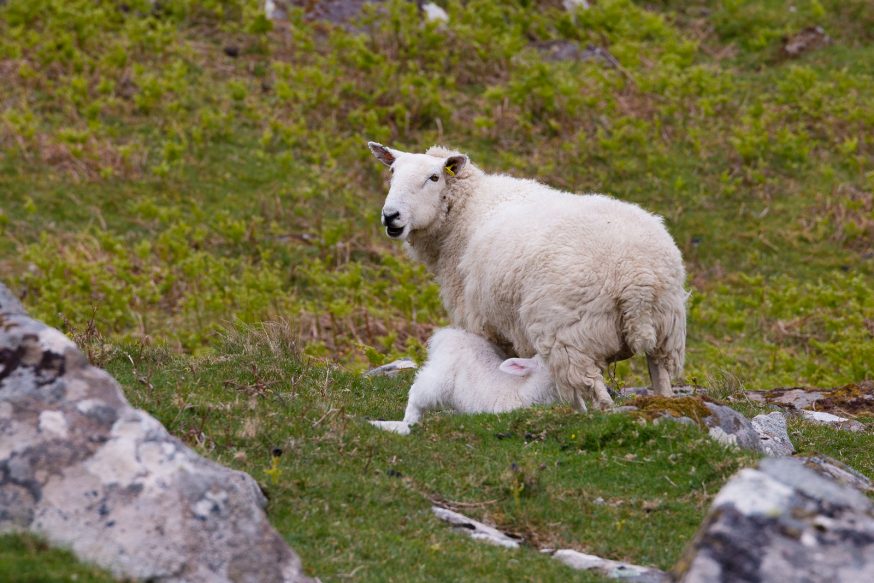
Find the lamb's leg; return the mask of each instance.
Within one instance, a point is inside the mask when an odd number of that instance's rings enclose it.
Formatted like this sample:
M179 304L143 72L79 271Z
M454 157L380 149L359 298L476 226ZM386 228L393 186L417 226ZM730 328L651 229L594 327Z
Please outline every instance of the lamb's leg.
M415 392L416 384L411 388L407 406L403 421L370 421L371 424L381 429L405 435L409 435L411 426L417 423L421 418L423 410L422 403L422 394Z
M405 411L404 422L410 425L418 423L421 418L424 409L419 404L413 397L412 391Z
M439 386L430 381L427 371L422 371L410 389L403 421L370 421L371 424L381 429L405 435L409 434L411 426L419 422L424 411L434 408L438 405L439 396L437 392Z
M670 376L666 367L660 363L652 356L647 353L646 358L653 391L660 396L665 396L669 397L674 395L671 384Z
M410 425L403 421L393 421L371 420L370 424L381 429L403 435L408 435L410 432Z

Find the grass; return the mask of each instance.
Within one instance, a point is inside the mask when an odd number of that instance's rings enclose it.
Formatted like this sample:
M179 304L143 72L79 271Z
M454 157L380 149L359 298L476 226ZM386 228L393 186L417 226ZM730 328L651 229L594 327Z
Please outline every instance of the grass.
M250 473L265 485L270 496L270 518L315 573L332 578L354 571L362 580L403 580L418 572L423 578L473 580L489 577L500 581L528 571L538 580L563 580L571 576L564 567L537 552L537 548L571 548L669 568L699 524L711 496L738 467L754 463L755 456L724 449L697 429L677 424L644 425L625 415L575 415L567 408L541 408L501 415L432 416L408 438L376 430L365 419L399 417L409 378L372 380L338 370L302 364L293 353L269 350L282 344L258 334L237 338L217 356L196 360L165 355L133 354L108 361L108 369L126 386L135 405L148 407L175 435L181 435L212 458ZM440 524L429 512L435 502L495 524L524 538L528 548L515 552L472 544ZM277 477L270 476L272 450L282 449Z
M373 431L365 418L401 418L409 378L366 381L358 372L401 356L424 357L424 341L446 319L431 277L385 238L377 222L387 179L364 145L369 138L409 151L443 142L463 149L486 170L536 178L567 190L606 192L660 213L683 252L689 274L689 330L686 381L726 394L789 385L837 386L874 377L874 163L874 8L866 1L744 2L601 1L570 15L555 2L449 1L449 25L423 24L414 3L394 2L368 8L348 26L311 22L304 11L293 11L287 23L269 24L255 0L146 2L8 1L0 11L0 274L35 316L66 331L119 379L131 399L205 455L251 473L271 490L271 520L321 579L506 579L524 572L532 580L568 579L570 572L529 548L513 553L472 544L430 517L430 500L444 501L543 546L565 546L667 568L675 561L724 479L755 458L719 448L695 428L640 425L618 415L575 416L558 407L494 416L432 416L408 439ZM795 447L832 454L872 477L871 434L843 434L793 421ZM3 538L3 553L50 580L48 551L32 539ZM596 60L554 62L538 48L550 41L607 49L619 67ZM781 52L782 39L816 24L832 41L791 60ZM633 359L612 370L615 385L645 384L645 365ZM283 448L278 482L265 473L275 447Z

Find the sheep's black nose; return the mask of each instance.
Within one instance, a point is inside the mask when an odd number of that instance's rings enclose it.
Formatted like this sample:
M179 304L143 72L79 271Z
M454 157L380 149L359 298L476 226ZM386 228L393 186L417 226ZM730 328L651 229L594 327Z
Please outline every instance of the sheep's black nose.
M383 211L382 217L382 221L385 226L391 226L394 221L399 218L401 212L397 211Z

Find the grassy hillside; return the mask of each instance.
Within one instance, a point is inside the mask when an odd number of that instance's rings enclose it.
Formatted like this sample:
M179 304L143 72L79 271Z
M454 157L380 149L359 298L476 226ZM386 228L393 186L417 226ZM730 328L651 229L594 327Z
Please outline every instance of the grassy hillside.
M433 416L410 438L376 434L363 417L400 418L409 379L366 381L355 373L401 355L422 356L424 341L445 319L434 282L381 233L378 218L388 178L364 146L368 138L411 151L441 142L464 150L485 170L537 178L560 189L609 193L662 214L685 256L691 291L686 381L724 391L791 385L831 386L874 377L874 5L865 0L653 2L599 0L588 10L567 14L558 2L445 1L449 25L424 24L414 2L370 5L355 20L343 23L314 22L305 10L292 11L287 22L270 23L255 0L180 0L176 1L8 0L0 8L0 274L35 316L66 331L123 382L129 397L206 455L254 474L272 490L272 520L322 580L423 577L479 580L523 572L533 580L567 580L568 570L529 550L515 554L471 544L429 518L429 499L441 499L544 545L561 545L664 567L671 566L725 477L754 458L721 449L690 428L641 427L617 415L576 416L561 408L476 417ZM798 423L792 430L800 447L831 452L873 476L870 435L836 437ZM615 385L645 384L645 363L633 359L610 372ZM0 538L4 556L43 556L34 542ZM284 449L276 482L265 472L275 447ZM796 56L783 49L805 32L814 41ZM559 48L580 58L556 60Z

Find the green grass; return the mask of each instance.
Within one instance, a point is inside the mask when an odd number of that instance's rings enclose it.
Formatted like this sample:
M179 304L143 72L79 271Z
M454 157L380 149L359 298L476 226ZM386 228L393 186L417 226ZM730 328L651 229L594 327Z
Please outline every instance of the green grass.
M302 364L293 353L268 350L282 341L263 333L237 338L216 357L193 359L136 353L111 360L107 368L126 386L135 405L147 407L172 431L215 459L252 474L266 486L270 498L269 515L313 572L330 579L355 570L364 580L407 580L412 573L436 579L502 580L530 572L533 580L562 580L572 576L561 565L538 553L536 548L569 548L669 568L699 525L711 496L738 467L754 463L756 457L723 448L697 429L678 424L644 425L622 414L578 416L565 407L538 408L509 414L468 416L432 415L407 438L371 428L366 418L400 418L409 378L370 380L334 369ZM529 544L514 552L473 543L436 521L429 510L436 501L520 535ZM273 448L283 449L277 478L268 474Z
M116 580L108 574L97 568L78 563L73 555L69 552L50 548L42 541L30 535L2 535L0 539L0 579L13 583L64 583L68 582L89 583L108 583Z
M10 0L0 10L0 274L35 316L71 334L95 361L117 375L130 398L207 456L250 472L270 487L272 521L322 580L403 578L502 579L524 572L532 580L566 579L569 571L528 548L514 553L473 544L430 517L428 497L461 502L460 509L545 545L563 545L663 567L670 567L727 475L755 459L716 447L694 429L638 426L617 415L576 416L559 407L477 418L434 415L408 439L378 433L363 422L366 417L401 418L409 379L363 381L360 370L400 356L423 357L425 340L446 320L433 279L382 234L378 220L387 179L364 145L370 139L413 151L439 142L462 148L485 170L538 178L562 189L611 193L661 214L685 256L691 295L686 379L719 392L801 385L833 386L874 377L874 10L865 0L785 2L641 2L602 0L572 16L552 2L449 1L449 26L422 25L414 3L395 2L365 12L351 29L308 21L299 11L286 23L270 26L255 0L135 2ZM870 434L839 434L798 422L791 425L798 449L827 452L872 476ZM621 63L545 61L537 45L556 40L603 46ZM823 27L833 41L794 60L781 55L782 39L815 24ZM616 385L646 384L644 363L634 359L615 367ZM282 480L274 485L264 473L273 447L283 447ZM29 541L27 552L9 551L37 570L42 546Z

